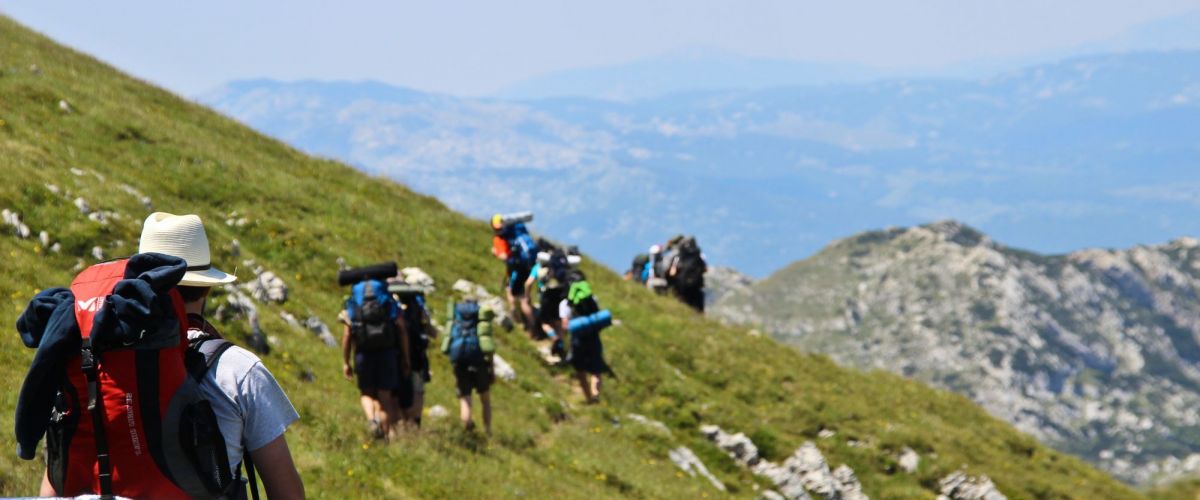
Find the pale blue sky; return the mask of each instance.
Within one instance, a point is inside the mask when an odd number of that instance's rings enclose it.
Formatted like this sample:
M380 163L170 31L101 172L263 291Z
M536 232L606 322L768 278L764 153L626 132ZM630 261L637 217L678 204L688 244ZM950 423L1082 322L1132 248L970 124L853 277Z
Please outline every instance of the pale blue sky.
M607 0L602 2L524 1L377 2L297 0L273 3L220 0L197 2L0 0L0 12L136 75L192 97L232 79L262 77L281 79L370 79L422 89L464 95L487 95L524 79L559 70L620 63L692 47L705 47L742 55L830 62L849 62L889 68L929 68L984 59L1007 59L1050 53L1120 36L1124 31L1145 22L1200 9L1200 0L1016 0L994 1L948 0L914 2L876 1L787 1Z

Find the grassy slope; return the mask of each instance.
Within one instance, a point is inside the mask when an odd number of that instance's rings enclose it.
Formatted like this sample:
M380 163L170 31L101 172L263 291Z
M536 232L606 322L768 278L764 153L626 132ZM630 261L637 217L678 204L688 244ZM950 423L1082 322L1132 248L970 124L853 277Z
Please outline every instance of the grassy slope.
M972 473L987 473L1010 497L1131 497L1135 493L1077 460L1049 450L989 416L965 399L882 373L862 374L694 316L683 307L626 284L608 271L589 269L602 300L625 323L606 332L608 358L622 378L608 384L605 404L585 408L562 382L562 373L543 367L530 347L515 334L502 335L501 353L516 367L519 380L496 388L497 434L490 442L458 431L450 419L431 421L423 435L389 447L365 444L354 387L339 376L339 355L304 332L293 331L277 317L282 308L299 315L316 314L332 325L343 291L334 285L334 260L338 255L358 264L390 259L427 269L445 289L458 277L494 284L500 267L487 253L490 235L486 227L393 183L370 178L336 162L311 158L209 111L130 78L0 17L0 206L19 209L35 232L46 229L66 246L62 255L49 254L35 241L0 235L0 323L10 325L36 289L68 283L73 265L99 243L113 256L133 252L144 208L118 185L126 183L153 197L156 209L204 216L214 248L223 249L237 237L245 254L286 278L293 290L285 307L263 306L264 328L282 342L264 362L278 376L303 418L287 435L310 492L322 496L426 496L509 497L532 493L558 497L701 497L715 493L706 483L678 472L665 457L668 449L681 444L691 446L737 495L752 495L756 480L699 438L695 429L701 421L749 433L777 460L823 428L838 430L837 438L817 441L832 465L851 464L872 497L930 496L937 479L965 464ZM0 336L0 376L10 383L0 396L0 427L11 430L17 383L32 355L13 332ZM34 493L40 467L0 453L0 496ZM87 220L65 199L52 195L44 184L53 183L85 197L94 208L116 211L125 217L106 227ZM448 366L435 355L431 403L454 408ZM925 459L917 475L892 474L895 449L913 446ZM674 433L669 437L616 418L633 411L667 422ZM233 210L254 222L238 229L220 223ZM225 251L216 251L216 262L226 270L239 265ZM105 180L68 173L71 166L102 174ZM0 448L13 450L12 436L0 432ZM244 327L230 323L225 331L237 340ZM59 99L69 100L75 112L60 112ZM314 382L300 381L304 368L317 374ZM844 443L852 437L867 446L852 448Z

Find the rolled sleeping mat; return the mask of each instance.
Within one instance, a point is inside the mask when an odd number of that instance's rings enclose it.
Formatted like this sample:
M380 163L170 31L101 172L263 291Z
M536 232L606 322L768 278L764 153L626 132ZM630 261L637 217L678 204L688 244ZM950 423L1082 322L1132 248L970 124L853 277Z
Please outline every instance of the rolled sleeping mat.
M388 292L404 296L411 296L426 294L428 291L426 287L405 283L393 283L388 285Z
M501 225L506 227L518 223L522 223L531 222L534 217L533 213L529 211L525 211L523 212L519 212L501 215Z
M548 252L539 252L537 256L538 262L545 264L549 263L552 255ZM579 265L582 261L582 257L579 255L567 255L567 260L569 265L575 266Z
M606 309L590 315L578 318L574 318L569 321L569 332L573 334L586 331L598 331L612 325L612 316L610 311Z
M396 276L398 272L398 265L393 261L341 271L338 274L338 282L339 286L347 286L355 284L359 282L372 279L383 280Z

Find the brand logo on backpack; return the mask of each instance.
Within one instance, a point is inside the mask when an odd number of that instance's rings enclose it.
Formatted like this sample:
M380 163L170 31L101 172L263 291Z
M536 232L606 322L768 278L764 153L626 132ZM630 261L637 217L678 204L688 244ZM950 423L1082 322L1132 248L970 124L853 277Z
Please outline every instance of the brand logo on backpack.
M76 306L78 310L94 313L98 311L104 305L104 299L101 297L93 297L88 299L77 301Z

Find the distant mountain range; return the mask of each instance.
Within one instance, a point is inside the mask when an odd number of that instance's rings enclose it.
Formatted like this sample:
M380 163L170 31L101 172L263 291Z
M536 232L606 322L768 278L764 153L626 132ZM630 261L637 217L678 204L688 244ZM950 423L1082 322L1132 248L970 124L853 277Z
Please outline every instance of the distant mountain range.
M1052 445L1084 457L1125 480L1142 484L1200 470L1200 317L1200 241L1190 238L1124 250L1088 250L1048 257L1005 246L969 227L950 221L917 227L869 232L835 242L817 254L755 283L717 275L721 296L709 313L734 323L752 325L782 341L810 351L830 354L838 363L898 373L967 395L994 414Z
M1118 247L1200 232L1200 73L1200 52L1178 51L1085 57L978 80L905 80L750 91L706 91L624 102L575 98L529 101L463 99L396 88L377 83L236 81L200 99L227 114L309 152L342 159L366 171L400 180L478 218L499 211L531 209L538 213L533 228L581 245L608 265L623 269L632 255L678 232L696 233L711 261L761 277L847 233L875 227L917 224L942 218L957 218L1019 246L1047 253L1087 247Z

